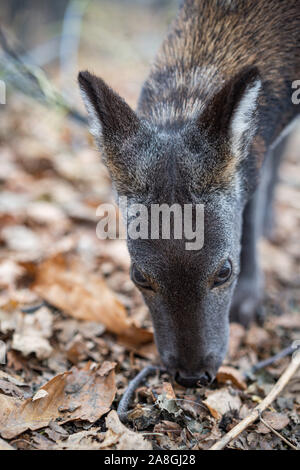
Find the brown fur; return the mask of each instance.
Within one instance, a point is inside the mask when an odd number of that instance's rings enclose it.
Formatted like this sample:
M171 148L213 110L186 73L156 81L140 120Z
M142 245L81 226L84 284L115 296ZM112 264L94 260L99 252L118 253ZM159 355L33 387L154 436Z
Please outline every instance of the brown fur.
M192 119L204 109L209 101L237 72L246 67L253 66L258 67L264 86L264 93L260 101L262 116L259 141L264 143L259 147L267 148L278 136L284 128L299 111L299 106L293 106L291 102L291 82L300 77L300 0L230 0L186 0L170 30L169 34L163 44L142 93L138 109L140 114L160 125L166 126L178 121ZM235 167L228 159L229 167L224 175L224 183L232 178ZM262 159L261 152L256 166L260 166Z

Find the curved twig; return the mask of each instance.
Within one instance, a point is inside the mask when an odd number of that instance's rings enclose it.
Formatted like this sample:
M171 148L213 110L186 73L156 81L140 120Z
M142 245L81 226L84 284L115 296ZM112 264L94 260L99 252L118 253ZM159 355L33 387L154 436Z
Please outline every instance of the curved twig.
M281 376L270 392L261 403L254 408L249 415L233 428L226 434L217 442L209 450L221 450L225 448L231 441L235 439L250 425L255 422L257 418L259 418L263 411L273 402L289 381L296 372L300 364L300 352L299 351L292 360L287 368Z
M260 416L260 421L272 432L284 442L290 447L294 450L300 450L295 446L288 440L278 432L261 417L263 416Z

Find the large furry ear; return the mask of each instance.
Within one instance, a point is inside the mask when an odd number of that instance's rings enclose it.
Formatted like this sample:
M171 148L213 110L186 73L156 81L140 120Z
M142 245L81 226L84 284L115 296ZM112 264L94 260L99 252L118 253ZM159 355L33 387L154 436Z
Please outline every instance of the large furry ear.
M205 129L214 137L218 136L229 142L231 153L239 159L243 159L246 155L257 128L258 114L258 102L262 86L262 84L258 69L254 66L244 68L223 86L219 92L213 97L203 112L199 117L199 125Z
M100 149L101 149L104 162L108 168L113 181L118 192L127 193L133 188L138 186L136 182L140 180L136 176L139 170L135 146L134 145L135 140L141 128L140 121L135 113L121 97L110 88L102 79L97 77L86 71L79 73L78 79L81 92L88 114L91 131Z
M100 146L105 146L120 145L122 141L137 131L139 124L139 120L135 113L123 99L116 93L100 78L86 71L78 73L78 79L81 92L89 117L91 132Z

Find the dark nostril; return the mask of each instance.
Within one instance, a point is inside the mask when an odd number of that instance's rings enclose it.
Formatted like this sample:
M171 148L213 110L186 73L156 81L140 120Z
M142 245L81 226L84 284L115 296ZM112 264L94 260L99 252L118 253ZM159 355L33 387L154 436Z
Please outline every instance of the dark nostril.
M192 387L196 387L197 385L198 378L194 377L186 377L182 376L178 371L175 375L175 379L178 384L188 388Z
M209 373L206 372L200 376L198 380L198 384L204 386L205 386L209 385L212 381L212 379Z
M175 375L175 381L180 385L185 386L183 387L190 388L200 386L206 386L211 383L212 380L210 375L206 372L198 376L191 376L187 377L180 374L178 371Z

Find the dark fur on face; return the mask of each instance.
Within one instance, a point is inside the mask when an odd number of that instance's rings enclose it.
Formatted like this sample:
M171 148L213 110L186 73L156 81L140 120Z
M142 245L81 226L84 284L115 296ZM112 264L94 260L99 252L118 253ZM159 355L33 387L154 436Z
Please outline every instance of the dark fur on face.
M138 202L150 208L151 204L205 204L204 247L198 251L187 251L183 240L127 240L132 263L149 282L151 289L140 288L153 318L157 345L164 363L186 385L213 378L226 353L231 305L236 319L245 323L251 320L261 299L260 279L255 250L256 239L261 233L263 215L268 206L264 184L265 163L272 147L285 127L300 111L290 100L291 82L300 76L300 0L244 0L185 0L143 88L136 113L112 90L102 80L87 72L79 73L79 83L90 118L92 128L118 194L128 196L129 205ZM217 273L228 259L233 271L227 282L220 286L214 283Z

